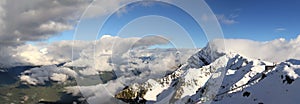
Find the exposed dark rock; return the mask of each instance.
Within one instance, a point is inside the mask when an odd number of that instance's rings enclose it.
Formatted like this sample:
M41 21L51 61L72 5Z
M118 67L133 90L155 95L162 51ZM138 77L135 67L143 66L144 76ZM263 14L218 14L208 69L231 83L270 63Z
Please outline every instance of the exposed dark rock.
M287 84L293 84L291 83L295 80L291 78L287 75L285 75L285 80L283 80L283 83L287 82Z
M250 92L247 91L243 93L244 98L245 97L249 97L250 96Z
M221 86L222 89L226 88L224 87L226 86Z
M142 72L136 69L135 70L131 70L131 71L135 76L139 76Z
M272 65L270 66L266 65L265 67L265 71L267 71L271 70L276 67L276 65Z
M146 102L145 98L144 100L143 97L147 91L148 90L142 90L144 89L138 90L136 91L131 88L132 87L127 87L127 88L123 90L117 94L116 93L115 98L119 99L127 103L134 104L145 104Z
M266 74L262 73L261 80L263 80L266 76Z

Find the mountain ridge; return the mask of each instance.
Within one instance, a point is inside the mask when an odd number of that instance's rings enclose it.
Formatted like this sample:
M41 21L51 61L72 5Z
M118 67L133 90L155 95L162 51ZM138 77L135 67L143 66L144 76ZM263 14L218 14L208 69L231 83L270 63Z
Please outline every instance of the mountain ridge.
M140 84L135 83L131 86L125 88L114 96L126 102L135 102L139 103L143 102L152 103L218 103L223 101L223 99L228 99L228 97L241 92L243 96L250 96L251 92L242 92L247 88L250 88L255 85L259 83L268 77L272 75L273 72L286 72L281 68L286 66L288 62L283 62L275 66L273 63L257 59L253 59L242 56L236 53L229 52L225 53L226 52L220 53L208 47L201 50L189 58L186 64L183 65L172 73L162 78L155 79L151 79L144 83ZM286 78L285 79L284 83L291 83L299 77L291 78L289 74L285 75L281 75ZM294 64L300 62L299 60L292 60ZM129 96L131 92L131 98L124 98L124 96ZM292 65L293 65L292 63L288 63Z

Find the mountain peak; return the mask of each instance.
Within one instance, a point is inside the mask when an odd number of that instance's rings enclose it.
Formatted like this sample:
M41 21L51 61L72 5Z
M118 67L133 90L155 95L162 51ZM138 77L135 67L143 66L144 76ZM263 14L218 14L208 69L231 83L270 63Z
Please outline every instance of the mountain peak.
M276 64L258 59L254 59L246 57L234 52L226 52L212 46L213 47L205 47L190 57L186 63L172 73L162 78L154 79L150 79L143 83L136 83L125 88L120 92L116 94L116 98L120 99L126 102L135 102L139 103L144 102L155 103L208 103L206 102L215 103L226 103L233 102L232 95L239 99L243 99L235 102L243 102L243 100L249 100L244 98L252 97L253 103L258 103L270 98L266 97L258 98L257 96L267 95L268 93L264 91L271 91L267 88L262 89L258 86L266 86L269 84L277 83L277 86L268 86L274 90L279 90L290 89L288 85L293 86L291 90L297 90L293 89L295 85L299 84L298 80L300 72L300 61L298 60L292 59ZM259 91L262 91L266 93L260 93ZM130 98L126 97L130 95Z
M211 77L215 76L216 78L225 73L224 69L229 66L227 65L229 60L234 58L235 59L241 58L241 56L236 54L230 53L232 54L227 54L219 52L212 50L209 46L201 50L189 58L186 64L183 65L172 73L162 78L156 79L151 79L144 83L140 84L134 84L131 86L129 86L122 91L120 93L116 94L116 98L122 99L124 101L133 101L137 102L146 100L149 101L158 101L162 102L164 101L171 102L175 102L184 98L187 102L186 96L191 96L195 94L200 88L204 87L207 83L206 83ZM235 68L236 67L243 65L239 62L245 60L237 60L239 61L231 64L236 64ZM130 95L130 98L126 97ZM142 98L144 100L138 100ZM219 76L215 75L219 74ZM233 67L235 66L230 66Z

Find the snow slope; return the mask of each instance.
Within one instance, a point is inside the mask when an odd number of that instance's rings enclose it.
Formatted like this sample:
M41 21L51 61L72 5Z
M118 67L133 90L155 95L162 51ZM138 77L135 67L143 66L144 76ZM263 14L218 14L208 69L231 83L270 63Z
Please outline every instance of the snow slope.
M214 102L216 104L237 103L248 103L253 104L251 103L276 104L298 104L300 100L298 95L300 92L299 88L300 84L299 81L300 67L299 60L292 60L298 62L296 63L291 62L291 60L287 60L289 61L283 62L278 65L273 69L266 72L259 73L258 75L265 74L265 78L261 78L255 81L253 81L253 84L248 84L245 86L241 87L239 91L230 92L226 93L221 93ZM256 77L252 77L251 81L252 80L255 80ZM224 82L228 82L228 80L224 80Z
M144 102L151 103L162 103L160 104L169 103L208 103L225 104L256 103L265 104L284 103L295 104L300 101L296 93L300 93L300 89L298 92L299 81L298 80L300 72L300 60L289 60L279 64L275 67L273 63L264 61L257 59L253 59L242 56L236 53L231 53L229 52L225 53L213 51L209 48L205 48L200 51L189 58L186 64L183 65L175 71L165 77L156 79L151 79L143 83L136 83L117 93L115 97L126 102L136 102L140 103ZM125 96L132 96L129 98Z

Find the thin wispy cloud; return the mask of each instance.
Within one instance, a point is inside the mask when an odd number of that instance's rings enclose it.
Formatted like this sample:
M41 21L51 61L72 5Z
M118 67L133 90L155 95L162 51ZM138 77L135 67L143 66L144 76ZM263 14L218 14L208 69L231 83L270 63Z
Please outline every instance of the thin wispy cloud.
M237 20L237 18L241 15L239 15L241 11L241 9L236 9L234 10L233 11L233 12L229 14L216 14L216 16L220 23L228 25L230 25L234 24L239 23Z
M288 29L281 27L280 28L276 28L275 31L279 32L282 31L286 31Z
M234 19L237 17L226 16L223 14L219 14L221 15L216 15L216 16L220 23L221 22L223 24L229 25L238 23L239 22Z

